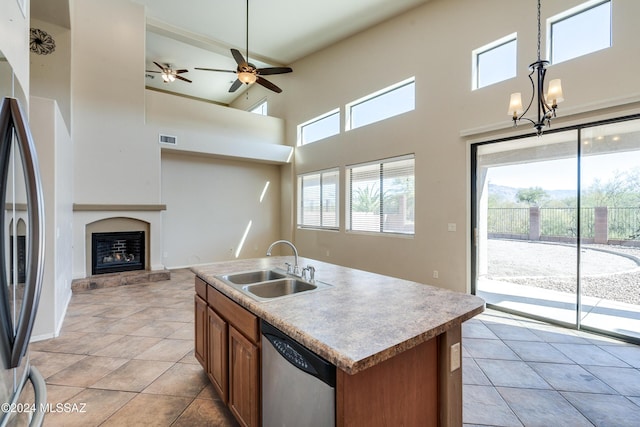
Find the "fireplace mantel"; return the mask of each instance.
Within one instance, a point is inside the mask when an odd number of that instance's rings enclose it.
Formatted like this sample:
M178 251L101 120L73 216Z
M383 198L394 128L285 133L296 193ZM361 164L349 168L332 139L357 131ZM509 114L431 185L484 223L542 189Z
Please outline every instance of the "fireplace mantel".
M73 212L103 212L126 211L150 212L159 211L164 211L167 209L165 204L81 204L73 203Z

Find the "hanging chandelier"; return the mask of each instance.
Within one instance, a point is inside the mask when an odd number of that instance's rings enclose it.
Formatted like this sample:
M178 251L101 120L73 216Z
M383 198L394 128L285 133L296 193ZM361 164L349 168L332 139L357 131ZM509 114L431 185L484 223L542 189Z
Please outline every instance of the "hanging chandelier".
M519 121L524 120L531 122L536 130L538 136L541 135L545 126L550 126L551 119L556 117L557 104L564 100L561 85L561 79L554 79L550 81L547 93L544 93L544 87L546 72L546 67L551 63L546 60L541 60L541 27L540 0L537 1L537 61L529 65L530 73L528 76L532 86L532 95L527 108L523 110L522 97L521 93L512 93L510 98L509 109L508 113L512 118L515 127ZM524 117L533 104L535 98L537 105L537 121Z

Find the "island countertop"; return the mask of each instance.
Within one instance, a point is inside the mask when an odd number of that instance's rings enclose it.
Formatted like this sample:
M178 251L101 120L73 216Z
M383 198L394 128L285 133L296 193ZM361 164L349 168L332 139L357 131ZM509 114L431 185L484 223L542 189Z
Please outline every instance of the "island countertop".
M388 359L404 351L431 339L482 312L486 303L481 298L436 287L305 258L299 258L299 266L313 265L316 269L315 279L331 285L328 289L307 292L263 302L257 301L216 278L216 276L247 271L284 267L285 262L293 263L293 257L280 256L220 262L190 268L196 275L233 300L349 374L354 374Z

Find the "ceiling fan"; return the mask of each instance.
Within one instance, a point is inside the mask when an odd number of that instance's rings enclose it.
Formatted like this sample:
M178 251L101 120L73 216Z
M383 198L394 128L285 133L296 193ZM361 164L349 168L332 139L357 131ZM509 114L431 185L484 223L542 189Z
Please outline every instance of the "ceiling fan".
M196 70L201 70L219 72L235 73L238 76L229 89L229 92L235 92L243 83L249 85L254 83L258 83L268 89L280 94L283 90L261 76L268 75L273 75L293 72L290 67L274 67L258 68L253 64L249 62L249 52L248 43L249 37L248 33L249 25L249 0L246 0L246 59L238 49L231 48L231 53L237 64L237 70L214 69L210 68L195 67Z
M178 75L189 71L186 69L180 69L176 70L171 68L169 64L162 65L154 61L153 63L163 71L147 70L145 72L152 73L160 73L164 83L169 83L174 81L177 79L184 81L188 83L192 83L192 81L186 78Z

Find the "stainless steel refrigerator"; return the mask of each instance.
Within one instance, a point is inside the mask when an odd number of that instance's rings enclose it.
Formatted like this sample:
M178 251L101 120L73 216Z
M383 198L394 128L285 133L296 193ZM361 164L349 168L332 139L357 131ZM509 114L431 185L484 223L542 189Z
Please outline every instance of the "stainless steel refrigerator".
M0 373L0 427L29 425L38 426L42 424L46 409L46 389L44 379L35 367L30 365L28 346L37 310L42 283L44 256L44 209L41 183L35 147L26 119L17 98L4 97L0 106L0 200L4 200L4 206L0 206L0 355L2 362Z

